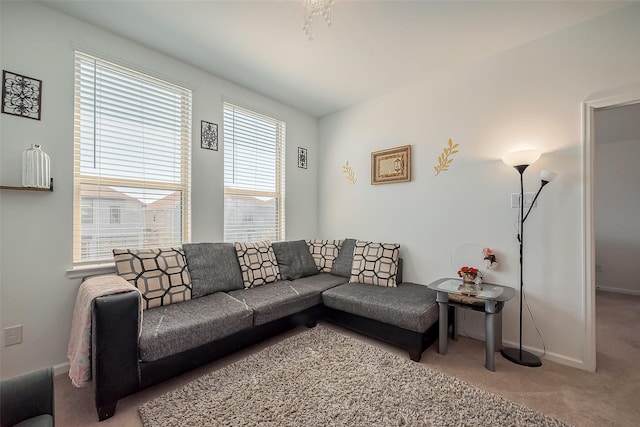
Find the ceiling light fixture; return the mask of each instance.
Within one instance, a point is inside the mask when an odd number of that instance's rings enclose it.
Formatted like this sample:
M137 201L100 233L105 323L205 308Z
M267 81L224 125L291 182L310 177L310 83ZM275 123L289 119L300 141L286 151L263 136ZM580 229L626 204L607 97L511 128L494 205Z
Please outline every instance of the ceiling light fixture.
M305 22L303 30L307 36L309 41L313 41L312 32L312 21L314 16L323 16L329 27L331 27L331 17L332 7L334 3L334 0L304 0L305 6Z

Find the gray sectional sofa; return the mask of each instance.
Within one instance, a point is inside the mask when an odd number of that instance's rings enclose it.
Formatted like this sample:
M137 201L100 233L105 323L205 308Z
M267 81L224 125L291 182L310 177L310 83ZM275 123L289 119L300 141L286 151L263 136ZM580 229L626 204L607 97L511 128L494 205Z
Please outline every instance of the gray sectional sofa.
M116 252L116 265L120 275L132 283L131 291L97 297L94 301L92 319L92 373L98 417L101 421L114 415L118 399L299 325L314 326L319 319L327 320L407 350L412 360L419 361L423 351L437 339L438 308L435 293L422 285L402 282L402 260L397 258L392 268L393 281L381 286L353 282L354 248L360 243L352 239L333 242L333 257L312 244L331 241L294 241L273 243L258 268L241 257L239 248L230 243L210 243L186 244L175 252L184 260L161 259L163 254L151 256L148 251L142 256L134 251ZM172 285L159 292L153 282L160 275ZM154 263L160 266L148 281L143 270ZM383 273L389 273L388 267L382 266ZM142 298L134 285L142 291Z

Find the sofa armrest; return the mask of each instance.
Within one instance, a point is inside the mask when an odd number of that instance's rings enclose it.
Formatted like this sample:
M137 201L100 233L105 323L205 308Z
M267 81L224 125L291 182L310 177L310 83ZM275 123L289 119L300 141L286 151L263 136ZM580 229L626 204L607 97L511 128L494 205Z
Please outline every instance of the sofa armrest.
M138 344L140 318L139 305L139 294L135 291L97 297L94 302L92 325L92 373L95 392L95 402L100 421L111 417L115 411L117 400L137 391L139 387Z
M50 415L53 419L54 413L54 403L53 368L48 368L9 379L3 380L0 384L0 427L12 426L22 421L42 415Z

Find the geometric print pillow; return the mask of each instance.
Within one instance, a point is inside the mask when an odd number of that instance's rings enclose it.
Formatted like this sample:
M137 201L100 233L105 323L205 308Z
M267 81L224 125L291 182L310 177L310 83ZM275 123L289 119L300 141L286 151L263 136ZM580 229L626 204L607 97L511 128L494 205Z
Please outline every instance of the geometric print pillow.
M183 250L179 248L168 248L164 249L144 249L134 250L114 249L113 251L117 274L138 288L143 296L143 310L155 307L168 305L174 303L186 301L191 299L192 285Z
M277 261L271 242L265 241L260 242L255 242L243 243L235 242L235 247L242 275L244 287L251 288L280 280L281 278L279 267Z
M344 240L326 240L314 239L306 241L310 252L319 271L330 273L332 270L334 262L338 255Z
M397 287L396 278L398 270L399 248L400 244L388 244L357 241L354 248L353 261L349 283L359 283L390 287Z

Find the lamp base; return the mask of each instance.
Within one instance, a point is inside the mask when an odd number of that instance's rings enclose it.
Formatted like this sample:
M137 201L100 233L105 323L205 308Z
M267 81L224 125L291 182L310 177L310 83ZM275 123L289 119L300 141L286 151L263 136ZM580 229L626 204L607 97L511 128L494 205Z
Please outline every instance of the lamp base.
M501 351L502 356L508 360L514 363L525 366L530 367L539 367L542 365L541 361L539 357L529 352L515 348L503 348Z

